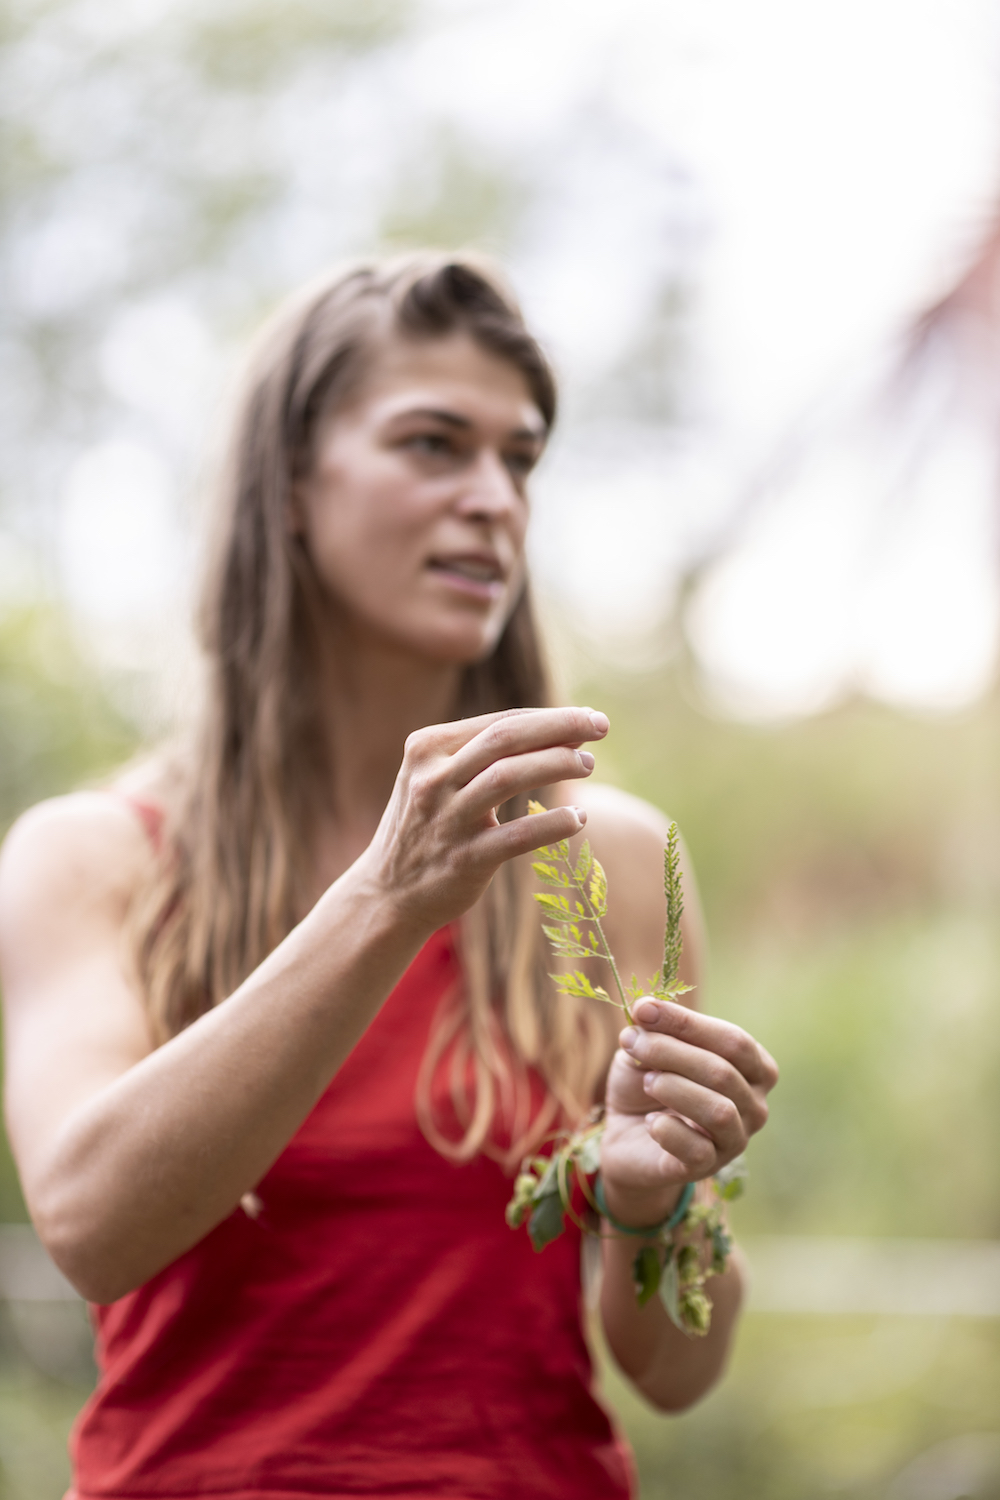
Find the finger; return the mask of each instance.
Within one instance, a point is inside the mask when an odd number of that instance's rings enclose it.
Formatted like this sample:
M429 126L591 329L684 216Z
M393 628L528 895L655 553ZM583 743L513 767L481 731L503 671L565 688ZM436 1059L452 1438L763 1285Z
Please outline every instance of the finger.
M670 1037L635 1028L626 1028L620 1035L620 1045L636 1065L647 1071L679 1075L702 1087L731 1100L754 1132L766 1121L767 1110L761 1095L730 1062L719 1054Z
M606 1089L606 1105L617 1113L636 1116L643 1116L650 1111L650 1097L644 1089L644 1072L619 1048L615 1053L608 1074Z
M449 781L456 786L465 786L496 761L534 751L561 746L577 745L604 737L608 728L608 718L599 712L583 708L559 708L497 717L454 753L447 773ZM533 785L547 784L543 781Z
M737 1106L732 1099L696 1084L678 1074L647 1072L643 1079L644 1092L651 1103L673 1111L698 1125L711 1139L718 1153L733 1158L746 1148L749 1132Z
M480 835L480 850L485 862L496 865L507 860L532 851L543 845L572 837L582 829L586 822L586 810L571 806L552 809L543 814L522 817L502 824Z
M407 742L419 746L424 740L438 752L450 755L455 753L498 720L523 715L532 715L545 711L533 708L511 708L446 722L442 724L428 726L411 734Z
M550 750L533 752L497 761L490 765L455 795L454 806L461 816L476 819L520 793L566 780L590 776L595 763L589 751L558 747Z
M661 1169L665 1175L674 1175L669 1159L680 1163L685 1177L695 1180L709 1176L721 1165L716 1147L708 1137L695 1130L677 1115L667 1111L658 1111L647 1116L646 1125L650 1136L668 1156Z
M751 1084L769 1088L773 1081L774 1063L747 1032L731 1023L673 1002L664 1002L645 997L633 1007L633 1016L647 1033L657 1033L675 1038L723 1057Z

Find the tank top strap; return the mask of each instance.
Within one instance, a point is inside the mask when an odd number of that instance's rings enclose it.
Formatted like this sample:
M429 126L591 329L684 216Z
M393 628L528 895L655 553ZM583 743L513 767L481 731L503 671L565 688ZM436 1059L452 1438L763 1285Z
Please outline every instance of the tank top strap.
M163 807L152 800L130 792L115 789L111 794L127 806L141 823L154 850L158 853L162 845L163 829L165 818L165 811Z

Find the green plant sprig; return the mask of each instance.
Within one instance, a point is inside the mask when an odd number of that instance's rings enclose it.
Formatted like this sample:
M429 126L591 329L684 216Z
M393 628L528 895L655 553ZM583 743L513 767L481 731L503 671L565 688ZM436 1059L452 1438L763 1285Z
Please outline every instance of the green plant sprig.
M712 1303L705 1290L707 1280L725 1270L732 1244L725 1220L724 1205L742 1193L747 1172L742 1156L727 1165L709 1182L710 1201L693 1201L682 1219L673 1228L659 1227L633 1257L632 1273L637 1303L642 1307L658 1292L670 1318L678 1328L693 1336L704 1336L711 1326ZM572 1202L571 1172L598 1223L601 1214L588 1180L599 1170L604 1125L603 1110L597 1109L581 1129L557 1135L551 1154L524 1158L505 1214L508 1225L515 1230L525 1223L535 1251L540 1251L564 1231L566 1216L585 1233L604 1238L626 1238L612 1226L598 1229L575 1212Z
M647 994L662 1000L674 1000L692 987L678 982L682 942L683 893L680 868L679 832L675 822L670 822L664 856L664 886L666 909L663 962L660 970L643 985L634 974L625 988L600 919L607 914L607 879L603 868L593 854L588 840L584 840L575 863L571 858L569 840L538 848L543 858L531 864L541 883L561 893L534 892L532 896L551 920L541 925L557 958L603 958L608 964L619 999L614 999L603 986L595 985L583 971L575 970L551 975L559 993L600 1000L619 1005L630 1025L633 1019L630 1005ZM548 810L538 801L529 801L528 811L535 816Z
M617 991L617 1000L579 969L550 975L559 993L601 1000L620 1006L630 1024L633 1020L630 1005L646 995L672 1001L692 987L679 983L683 901L678 826L671 821L664 853L664 886L666 909L663 964L644 987L634 975L624 987L601 922L608 910L606 874L585 840L574 863L568 840L540 848L532 869L550 890L532 894L550 920L541 924L557 958L602 958L607 962ZM742 1156L726 1166L709 1181L710 1200L692 1201L678 1224L658 1226L635 1256L632 1269L637 1301L642 1306L658 1292L672 1321L690 1335L705 1335L711 1325L712 1303L705 1291L706 1281L725 1270L731 1246L724 1215L724 1204L742 1193L746 1174ZM563 1233L567 1216L585 1232L623 1238L613 1227L597 1232L572 1207L570 1178L573 1174L593 1214L600 1220L600 1210L587 1180L599 1170L604 1127L603 1109L597 1109L579 1130L561 1132L554 1140L552 1154L524 1158L506 1213L507 1224L515 1229L525 1222L536 1252ZM536 815L547 810L540 802L530 801L529 812Z

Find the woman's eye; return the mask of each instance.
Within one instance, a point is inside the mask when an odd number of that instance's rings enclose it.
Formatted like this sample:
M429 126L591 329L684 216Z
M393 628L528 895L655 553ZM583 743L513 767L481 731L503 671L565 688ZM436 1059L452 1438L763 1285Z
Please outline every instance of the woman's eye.
M415 435L406 441L406 446L413 451L435 456L449 455L453 450L450 439L444 435L427 433Z
M504 462L508 470L515 478L522 479L526 478L535 466L536 458L535 454L521 453L511 453L505 456Z

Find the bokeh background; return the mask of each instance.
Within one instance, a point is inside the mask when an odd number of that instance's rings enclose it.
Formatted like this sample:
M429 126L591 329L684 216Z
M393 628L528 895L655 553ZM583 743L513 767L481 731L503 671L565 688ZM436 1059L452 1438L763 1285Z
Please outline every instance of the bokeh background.
M169 728L190 698L196 665L187 624L202 512L238 358L261 317L286 290L341 256L420 245L484 247L502 256L564 379L563 420L537 481L532 557L563 692L612 716L599 772L678 817L698 868L712 938L711 1008L752 1028L783 1063L771 1126L752 1149L752 1190L735 1214L755 1271L753 1299L727 1383L679 1420L654 1416L606 1370L605 1386L637 1448L644 1500L950 1499L1000 1495L1000 587L997 519L1000 512L1000 3L992 0L503 0L9 0L0 17L3 319L0 352L0 826L35 800L99 778ZM0 1201L0 1498L57 1500L65 1480L64 1434L92 1379L84 1312L35 1266L13 1169L3 1156Z

